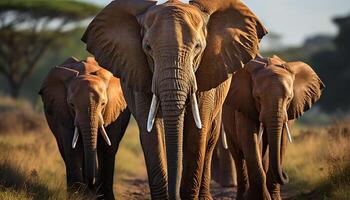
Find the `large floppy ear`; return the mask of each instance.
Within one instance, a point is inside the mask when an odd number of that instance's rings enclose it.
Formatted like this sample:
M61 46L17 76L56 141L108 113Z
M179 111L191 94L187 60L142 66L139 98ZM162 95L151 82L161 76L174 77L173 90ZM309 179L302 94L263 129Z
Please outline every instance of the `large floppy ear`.
M150 7L156 4L156 1L138 0L115 0L105 7L93 20L88 27L81 40L86 43L88 51L95 56L96 59L99 64L105 67L115 75L120 78L126 83L128 87L132 88L138 91L150 92L150 88L152 80L152 75L148 65L146 57L142 49L141 27L138 22L136 16L142 14Z
M44 106L45 112L49 115L56 117L56 119L68 126L74 126L74 120L69 111L69 108L67 102L67 85L70 80L78 76L79 72L75 70L60 66L56 66L50 70L44 81L41 86L39 93L41 95ZM78 60L73 60L70 58L61 64L66 65L70 63L74 63Z
M284 64L287 69L292 72L295 76L294 85L293 84L294 90L294 96L290 104L288 111L288 120L294 119L301 116L305 111L309 110L314 103L320 98L322 91L325 87L323 83L317 75L310 66L302 62L293 62Z
M127 106L127 104L124 98L119 79L114 77L110 72L102 68L96 72L96 75L103 79L106 85L107 89L107 91L108 101L104 111L103 115L105 126L107 126L113 122L117 120L117 119L121 113L121 112L125 110Z
M254 85L252 80L257 73L263 68L264 68L266 64L258 61L252 60L246 64L245 68L238 70L233 76L230 89L226 100L224 104L231 106L235 110L240 112L246 116L252 119L257 120L259 119L259 113L256 107L256 103L252 93Z
M191 4L198 7L203 13L210 16L207 28L207 43L199 69L197 71L197 79L199 90L206 90L214 88L228 78L228 74L232 73L241 68L258 54L258 46L260 41L267 32L265 28L252 11L239 0L192 0Z

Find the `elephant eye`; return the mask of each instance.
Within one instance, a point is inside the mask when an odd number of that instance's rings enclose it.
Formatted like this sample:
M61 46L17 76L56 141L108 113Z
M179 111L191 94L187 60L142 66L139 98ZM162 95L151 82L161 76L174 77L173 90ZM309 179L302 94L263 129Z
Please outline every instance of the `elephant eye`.
M69 103L69 106L72 108L74 108L74 104L73 103Z
M197 50L200 50L202 46L200 45L202 44L198 43L195 45L195 49Z
M145 44L145 48L147 51L151 51L152 49L149 43L147 43Z

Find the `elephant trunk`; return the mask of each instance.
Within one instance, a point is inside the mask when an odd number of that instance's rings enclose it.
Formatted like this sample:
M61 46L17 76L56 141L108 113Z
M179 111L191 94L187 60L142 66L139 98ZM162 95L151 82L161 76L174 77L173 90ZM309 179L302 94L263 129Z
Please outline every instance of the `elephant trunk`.
M93 188L97 180L97 170L98 166L97 159L97 140L98 126L90 126L89 124L89 126L81 128L82 137L83 141L84 153L84 178L89 188Z
M267 117L268 121L265 121L267 133L268 135L269 153L270 163L270 168L275 179L279 184L283 185L288 183L289 179L286 173L283 172L281 164L282 162L282 134L285 118L284 114L280 113L282 112L275 111Z
M184 101L180 101L176 102L172 101L162 101L161 104L165 129L165 140L166 146L168 181L168 190L170 199L180 199L180 184L182 172L183 150L183 132L184 116L184 112L183 108L185 104ZM177 105L170 105L175 104Z

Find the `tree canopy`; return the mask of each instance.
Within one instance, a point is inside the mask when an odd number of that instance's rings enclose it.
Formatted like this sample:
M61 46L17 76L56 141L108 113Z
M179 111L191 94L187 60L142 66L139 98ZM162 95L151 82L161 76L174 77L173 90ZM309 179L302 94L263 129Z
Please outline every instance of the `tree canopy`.
M93 17L101 8L92 4L76 1L61 1L53 0L49 1L39 0L1 0L0 6L0 74L4 75L9 84L10 92L13 97L17 97L22 84L25 78L31 74L37 65L38 60L42 57L49 47L54 47L56 48L64 46L63 38L71 31L80 25L85 20Z
M339 111L344 113L350 110L350 96L349 92L350 86L350 62L349 57L350 53L350 41L349 37L350 33L350 16L347 17L337 18L334 21L338 27L339 31L338 35L334 39L335 46L335 50L330 50L322 51L313 55L311 59L312 64L316 66L318 71L321 78L324 82L326 86L326 88L320 102L322 109L328 112L333 113L339 112Z

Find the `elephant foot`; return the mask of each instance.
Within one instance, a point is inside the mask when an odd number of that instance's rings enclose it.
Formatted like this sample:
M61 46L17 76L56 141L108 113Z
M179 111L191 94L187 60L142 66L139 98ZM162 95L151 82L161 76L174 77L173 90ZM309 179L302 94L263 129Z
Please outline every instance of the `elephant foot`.
M267 190L262 192L260 191L253 191L249 189L248 189L247 193L244 195L244 199L249 200L272 200Z
M244 200L244 193L237 192L236 197L235 199L238 200Z
M213 200L213 199L211 195L212 194L200 194L199 196L199 200Z
M237 186L237 183L234 182L234 179L228 178L222 178L220 182L219 181L220 186L225 187L233 187Z
M271 195L272 200L282 200L280 193L275 193Z

